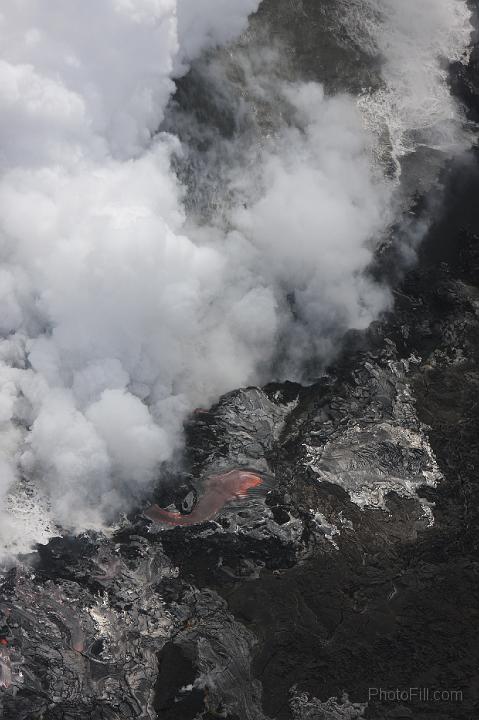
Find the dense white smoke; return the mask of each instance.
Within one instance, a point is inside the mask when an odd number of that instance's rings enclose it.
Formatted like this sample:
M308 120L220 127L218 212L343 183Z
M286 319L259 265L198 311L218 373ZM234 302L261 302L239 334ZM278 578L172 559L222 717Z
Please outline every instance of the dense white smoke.
M286 296L294 301L292 312L282 309L280 331L287 341L287 375L297 377L306 358L330 358L339 334L348 328L364 328L389 304L389 292L366 277L365 270L370 263L375 245L390 220L391 185L372 166L371 138L362 130L361 118L354 101L348 96L325 97L322 87L312 82L283 87L283 98L291 104L292 124L278 133L273 142L266 143L260 155L260 188L244 172L236 181L236 188L241 187L245 201L233 210L233 224L257 251L256 266L261 268L268 287L279 287Z
M157 132L177 77L203 48L228 41L244 29L255 0L26 0L4 0L0 12L0 128L3 140L0 156L0 333L0 543L11 548L20 547L28 528L11 515L12 505L35 487L48 501L52 520L76 528L100 523L108 511L122 509L145 492L181 440L181 425L187 413L227 390L257 380L274 359L279 340L296 369L303 355L327 355L342 329L366 326L389 301L388 293L365 276L377 240L391 218L391 188L372 163L372 138L366 131L353 97L327 98L318 84L284 85L276 90L289 110L289 120L241 165L227 171L232 201L227 221L199 227L186 220L183 204L184 191L170 167L171 153L180 151L175 137Z
M220 291L225 259L213 251L198 247L180 233L183 221L181 190L168 166L172 139L154 136L174 86L171 78L203 47L230 39L244 28L256 0L148 0L26 1L6 0L1 9L0 117L2 138L0 198L2 271L2 371L0 405L2 425L0 504L15 479L26 475L49 494L55 519L68 524L99 521L104 508L117 506L152 479L160 461L170 456L184 412L199 400L211 398L216 381L219 392L247 378L254 366L254 341L242 358L226 319L205 318L205 311ZM2 541L13 543L15 530L2 512Z

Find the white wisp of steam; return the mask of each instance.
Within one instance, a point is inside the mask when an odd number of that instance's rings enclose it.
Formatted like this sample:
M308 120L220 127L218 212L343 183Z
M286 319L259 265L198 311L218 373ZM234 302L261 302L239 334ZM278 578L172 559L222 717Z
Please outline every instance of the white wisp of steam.
M422 143L450 153L459 152L471 144L464 130L461 110L450 92L448 82L448 61L460 61L467 57L472 28L470 7L462 0L340 0L339 9L346 25L352 28L360 28L358 35L364 48L381 56L384 86L372 92L365 92L360 99L360 105L369 126L377 132L386 127L389 133L393 156L400 173L399 160Z
M297 124L286 126L259 152L252 181L231 169L230 183L239 200L230 212L230 228L187 228L181 186L171 169L170 158L179 145L172 135L156 134L174 86L174 79L203 48L228 41L243 30L257 0L55 0L4 0L0 12L0 128L3 140L0 156L0 295L2 307L0 326L0 545L15 552L42 538L31 513L23 523L11 510L24 482L47 499L52 520L72 529L99 526L110 513L127 508L150 488L161 465L181 443L181 425L188 412L232 388L259 380L258 369L272 363L278 338L287 338L292 368L297 368L304 353L328 354L339 330L366 326L389 303L389 295L363 274L374 253L374 241L390 220L390 188L372 166L369 138L352 97L327 98L316 84L283 87ZM294 292L301 322L297 322L285 298Z

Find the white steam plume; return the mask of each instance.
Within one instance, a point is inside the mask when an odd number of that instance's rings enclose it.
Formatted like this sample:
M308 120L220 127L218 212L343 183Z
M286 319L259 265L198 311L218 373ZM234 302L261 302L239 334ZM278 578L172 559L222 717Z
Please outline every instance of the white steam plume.
M157 132L177 77L203 48L230 40L244 28L257 0L36 0L4 0L0 12L0 128L3 140L0 156L0 297L2 302L0 353L0 543L11 548L38 538L8 512L25 483L48 500L53 521L76 529L100 523L108 512L124 508L149 489L161 462L168 459L181 440L181 425L188 411L227 390L259 379L259 368L269 367L280 339L296 369L304 355L327 354L343 329L366 326L388 302L388 293L371 282L364 272L373 255L374 243L391 218L391 187L371 164L371 137L364 131L354 97L327 98L316 84L280 84L276 91L291 116L259 149L247 150L242 165L226 172L231 201L227 229L222 221L199 227L187 222L183 205L184 191L170 167L171 154L179 150L176 138ZM294 294L294 313L287 301Z
M448 85L448 61L464 60L467 55L472 28L469 4L460 0L339 0L338 9L346 26L353 29L364 49L372 53L379 53L382 59L383 86L372 92L365 92L359 102L369 126L379 133L387 128L392 148L392 153L398 169L400 158L422 144L451 152L459 152L471 143L464 130L460 108L451 94Z
M0 118L2 137L0 196L2 277L2 367L0 404L2 427L0 504L15 478L27 476L48 493L56 521L81 526L86 518L97 523L105 508L118 506L152 479L159 463L170 456L183 415L197 400L210 398L216 381L220 392L245 379L254 370L254 346L239 352L226 320L214 323L214 333L205 333L204 312L219 292L225 260L216 252L196 246L180 233L183 220L181 189L169 168L172 139L154 136L174 86L171 78L205 46L228 40L245 27L248 15L257 5L256 0L140 0L100 0L73 1L7 0L1 7ZM1 511L2 542L15 544L14 529Z

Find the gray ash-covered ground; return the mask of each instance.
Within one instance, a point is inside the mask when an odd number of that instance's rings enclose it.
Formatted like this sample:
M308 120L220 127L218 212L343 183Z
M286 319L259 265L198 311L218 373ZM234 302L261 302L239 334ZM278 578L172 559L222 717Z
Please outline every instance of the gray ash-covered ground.
M192 488L201 493L201 477L240 466L258 472L266 479L263 488L225 507L214 521L188 527L164 528L150 524L139 511L110 537L98 534L53 539L0 577L0 716L8 720L185 720L223 718L230 720L335 720L409 718L416 720L469 720L479 716L479 442L479 157L474 151L469 162L450 167L444 176L444 205L420 250L417 265L396 284L394 311L364 333L350 333L334 366L309 388L289 383L236 391L224 397L213 408L195 413L188 425L184 472L157 491L156 502L191 509ZM462 691L462 701L368 701L369 687L389 690L419 688ZM453 82L472 112L477 112L477 58L474 52L468 72L458 68ZM395 261L391 250L382 257L383 266Z

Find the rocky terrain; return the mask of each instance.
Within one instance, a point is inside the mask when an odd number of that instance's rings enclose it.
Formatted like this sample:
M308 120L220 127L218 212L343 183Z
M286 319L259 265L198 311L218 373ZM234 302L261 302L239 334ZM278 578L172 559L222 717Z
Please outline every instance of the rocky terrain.
M395 305L391 313L362 333L350 332L334 365L308 388L290 383L238 390L221 398L215 407L197 410L188 423L185 461L157 491L152 501L188 515L202 491L203 478L241 468L258 474L264 481L245 496L226 503L213 520L174 528L149 521L141 507L108 536L93 533L53 539L0 575L0 716L8 720L213 720L335 720L411 718L418 720L469 720L479 716L479 442L479 157L475 150L467 159L449 167L442 179L444 200L410 270L398 279L394 241L378 259L378 270L395 278ZM472 122L478 119L477 54L474 50L469 68L453 67L453 86L467 104ZM384 699L369 690L381 688L388 691L424 688L462 693L453 699Z

